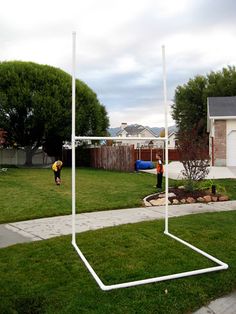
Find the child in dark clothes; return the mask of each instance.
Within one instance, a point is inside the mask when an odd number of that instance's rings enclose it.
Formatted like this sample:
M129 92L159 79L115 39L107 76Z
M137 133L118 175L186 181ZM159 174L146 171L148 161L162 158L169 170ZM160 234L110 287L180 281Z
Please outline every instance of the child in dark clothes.
M61 183L61 179L60 176L63 163L61 162L63 161L57 160L59 161L55 161L52 166L52 169L54 172L55 183L58 185L62 184Z
M162 187L162 179L164 170L163 163L161 159L160 155L156 155L157 161L157 185L156 187L161 189Z

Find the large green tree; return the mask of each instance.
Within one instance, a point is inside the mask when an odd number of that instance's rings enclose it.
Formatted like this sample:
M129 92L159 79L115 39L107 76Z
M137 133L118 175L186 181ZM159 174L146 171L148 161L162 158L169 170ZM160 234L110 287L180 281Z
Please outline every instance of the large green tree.
M216 96L214 97L221 96L236 96L236 67L234 66L228 66L227 68L223 68L222 71L215 72L211 72L211 73L207 75L207 82L206 95L207 97L212 96L210 97Z
M202 76L198 76L193 79L190 79L187 84L177 87L175 93L175 102L172 108L172 114L173 118L176 122L179 132L185 132L190 130L198 125L202 125L202 128L199 128L203 134L206 132L205 122L206 116L206 105L205 92L207 83L207 79Z
M236 96L236 67L228 67L216 72L212 72L205 76L196 76L195 78L191 79L185 84L176 88L175 93L174 105L172 107L172 116L179 130L179 133L189 131L194 128L197 128L199 136L203 136L206 135L207 118L207 97L226 96Z
M26 154L26 164L30 165L32 162L32 157L38 147L43 146L51 155L57 153L61 146L63 140L70 140L71 128L71 76L60 69L45 65L41 65L30 62L13 61L0 63L0 127L7 131L7 140L9 145L14 145L17 147L24 147ZM109 124L106 110L104 106L100 104L95 93L82 81L76 80L76 135L105 135Z

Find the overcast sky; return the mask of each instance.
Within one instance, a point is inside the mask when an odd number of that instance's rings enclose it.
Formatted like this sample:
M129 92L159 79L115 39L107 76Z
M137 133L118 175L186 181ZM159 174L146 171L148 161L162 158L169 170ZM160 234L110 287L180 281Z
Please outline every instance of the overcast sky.
M173 99L175 88L185 83L191 78L198 74L204 75L212 71L221 70L224 66L236 64L236 0L230 0L19 0L0 0L1 7L0 14L0 61L13 60L33 61L42 64L48 64L62 69L71 74L72 36L72 30L77 32L77 60L76 77L88 84L96 93L101 103L105 105L109 115L111 128L120 126L121 122L134 123L151 126L164 126L164 117L161 46L165 44L166 50L167 82L168 98L169 102ZM169 125L174 123L169 116Z

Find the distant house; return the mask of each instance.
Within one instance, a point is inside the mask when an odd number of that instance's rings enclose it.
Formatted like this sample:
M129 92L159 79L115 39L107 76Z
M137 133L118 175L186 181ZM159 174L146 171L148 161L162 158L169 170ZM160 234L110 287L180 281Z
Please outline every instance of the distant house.
M168 148L171 149L175 149L177 145L176 134L175 132L171 132L168 136Z
M207 129L209 133L209 149L211 160L213 166L236 166L236 96L230 96L226 97L209 97L207 100Z
M122 123L120 129L116 134L116 136L120 137L121 139L117 141L116 142L117 145L134 145L135 148L148 148L151 146L154 148L164 148L164 141L160 140L148 141L150 140L142 140L143 137L156 137L158 138L160 136L155 133L149 128L138 124L129 125L126 123ZM168 136L168 145L170 149L172 149L176 148L176 134L175 132L171 132ZM127 137L140 137L140 140L126 140Z
M120 129L116 134L117 137L120 137L120 140L117 140L116 143L118 145L134 145L135 148L145 147L149 147L151 145L157 147L158 143L162 144L162 141L158 141L158 140L154 142L152 141L142 139L142 138L147 137L158 137L152 130L147 127L137 124L129 125L126 123L122 123ZM141 139L139 140L127 140L127 137L138 137Z

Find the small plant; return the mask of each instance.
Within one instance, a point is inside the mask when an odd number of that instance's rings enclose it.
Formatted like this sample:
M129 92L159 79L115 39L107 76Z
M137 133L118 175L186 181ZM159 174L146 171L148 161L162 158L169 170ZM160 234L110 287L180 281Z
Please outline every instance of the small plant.
M207 137L201 136L198 135L198 128L196 127L189 131L185 131L179 132L178 137L178 146L177 146L180 158L180 162L183 164L184 170L182 170L182 174L187 181L187 186L186 188L190 189L194 189L194 181L198 181L202 180L206 177L209 172L209 156L207 148Z
M215 192L218 193L222 194L226 194L226 188L222 185L221 185L213 180L211 179L206 180L201 182L199 187L201 188L199 189L206 189L211 190L212 193L213 191L213 187L215 187ZM215 194L214 192L213 194Z
M189 179L187 181L186 179L184 186L187 191L191 192L195 190L196 188L196 184L193 180Z

